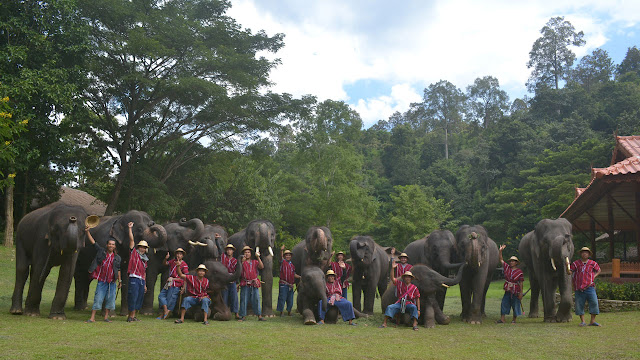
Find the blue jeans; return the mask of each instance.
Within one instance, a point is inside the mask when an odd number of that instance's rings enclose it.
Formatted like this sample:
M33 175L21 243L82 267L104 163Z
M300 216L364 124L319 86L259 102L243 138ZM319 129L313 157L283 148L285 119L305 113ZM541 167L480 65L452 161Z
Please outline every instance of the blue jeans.
M343 288L342 291L342 298L343 296L346 300L348 293L348 288Z
M228 284L224 290L222 294L224 303L229 307L232 313L238 313L238 297L236 285L236 282L231 282L233 283Z
M191 296L184 298L182 302L182 306L184 309L188 309L193 306L200 305L202 310L208 314L211 302L210 298L206 297L201 299Z
M252 309L255 315L261 316L261 308L259 292L259 288L250 286L242 286L240 293L240 303L239 316L242 318L247 315L247 303L251 302Z
M293 306L294 288L286 284L279 284L279 292L277 306L277 310L275 311L282 312L285 304L286 301L287 308L287 312L291 311Z
M591 286L581 291L576 289L575 293L575 311L576 315L584 315L584 310L585 302L588 301L589 305L589 313L593 315L599 314L599 307L595 287Z
M343 321L353 320L355 316L352 303L345 299L340 300L336 301L335 300L334 305L327 304L327 310L332 306L337 307L342 317ZM320 300L318 307L319 318L324 321L326 313L322 307L322 300Z
M172 286L167 289L163 288L158 296L159 307L167 306L168 311L173 311L179 295L181 287Z
M387 316L391 318L394 318L396 314L400 312L401 310L402 305L399 303L393 303L395 304L388 305L385 311L385 316ZM412 304L406 304L405 311L405 312L409 312L412 318L418 319L418 310L416 305Z
M109 310L115 310L115 299L117 290L116 289L116 282L108 283L100 281L99 280L96 288L92 310L101 310L104 301L106 296L106 301L105 308Z
M509 315L512 308L515 316L522 316L521 307L521 302L517 295L513 294L509 292L505 291L505 293L502 299L501 306L501 315Z
M128 296L127 298L128 302L128 308L129 312L141 309L145 292L145 280L140 279L135 277L129 277Z

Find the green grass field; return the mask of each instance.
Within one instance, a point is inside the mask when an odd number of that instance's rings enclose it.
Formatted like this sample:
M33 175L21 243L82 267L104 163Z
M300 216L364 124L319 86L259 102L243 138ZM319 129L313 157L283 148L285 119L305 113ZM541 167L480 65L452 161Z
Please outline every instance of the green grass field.
M190 359L223 358L325 359L329 358L372 359L404 358L409 359L457 359L461 358L488 359L502 358L549 359L555 358L606 359L640 358L640 312L605 313L598 317L601 328L579 327L577 315L569 324L545 324L539 319L521 318L519 324L494 324L499 317L502 282L494 282L489 290L487 302L487 318L482 325L474 326L460 322L457 316L461 311L458 286L449 289L445 312L453 318L450 325L416 331L406 327L378 329L382 316L379 304L375 307L376 314L372 318L359 320L356 328L343 324L319 326L303 326L300 316L270 319L266 322L257 322L255 316L246 322L212 322L208 327L190 320L180 325L143 316L140 323L126 323L124 317L119 317L112 323L84 324L91 311L73 311L73 286L66 309L67 321L48 320L47 316L54 293L57 269L53 270L46 283L41 309L42 317L10 316L9 311L15 276L15 251L0 246L0 359L65 359L70 358L123 359L178 358ZM528 297L523 301L527 311ZM274 302L277 297L277 288L274 293ZM91 306L93 296L88 300Z

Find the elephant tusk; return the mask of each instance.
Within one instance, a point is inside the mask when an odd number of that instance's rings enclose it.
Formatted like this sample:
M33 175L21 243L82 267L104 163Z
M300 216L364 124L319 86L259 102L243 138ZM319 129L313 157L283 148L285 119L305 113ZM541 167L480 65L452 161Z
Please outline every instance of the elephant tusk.
M194 242L190 240L189 240L188 243L193 246L196 246L198 244Z
M450 286L446 284L442 283L441 285L446 288L449 288Z
M556 271L557 270L554 259L552 257L551 260L551 264L554 271Z
M274 256L273 251L270 245L268 248L269 252L272 257Z
M259 247L256 247L256 251L254 251L258 254L260 254L260 252Z
M566 271L567 275L571 275L570 266L570 261L568 257L565 257L565 259Z
M481 263L480 260L478 263L478 267L481 267Z

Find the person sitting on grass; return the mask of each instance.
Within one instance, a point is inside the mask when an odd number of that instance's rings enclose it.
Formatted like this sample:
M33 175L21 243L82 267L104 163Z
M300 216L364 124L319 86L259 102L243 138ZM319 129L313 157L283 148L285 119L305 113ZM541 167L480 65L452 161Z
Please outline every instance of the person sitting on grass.
M355 317L352 303L342 296L342 287L339 281L336 280L336 273L332 270L328 270L326 274L326 291L328 306L333 306L337 307L344 321L348 321L348 324L353 326L358 325L352 321ZM320 325L324 324L326 313L323 309L322 304L322 300L320 300L318 308L320 321L317 323Z
M522 315L521 308L521 300L523 296L523 286L524 276L522 270L517 267L519 261L517 257L513 256L509 258L508 262L503 261L502 251L506 248L506 245L501 245L499 249L499 258L503 268L505 282L503 288L505 291L501 304L501 319L496 322L500 324L505 323L505 316L509 314L511 309L513 309L513 313L512 324L515 324L517 317Z
M180 317L175 323L179 324L184 322L184 317L188 309L193 306L200 305L204 315L203 325L209 325L208 319L209 307L211 303L211 300L207 292L209 285L209 280L204 276L208 270L204 264L199 265L196 270L196 275L186 275L182 273L181 266L182 260L178 260L178 276L186 282L187 293L192 295L183 299Z
M395 274L395 278L401 278L403 274L407 271L411 271L412 265L408 263L408 255L405 253L401 253L399 256L399 263L395 262L393 263L393 267Z
M285 246L283 244L281 248L281 265L280 269L279 292L277 306L277 311L280 312L280 316L282 317L284 313L284 307L286 302L288 315L291 316L291 311L293 306L294 288L295 279L301 278L295 272L295 267L291 261L292 255L291 251L289 250L284 251Z
M417 322L420 315L420 294L416 285L412 284L412 280L414 277L411 271L406 271L402 276L400 281L392 275L392 281L396 286L396 292L398 299L395 304L388 305L385 311L385 317L382 325L378 326L381 328L386 328L388 320L395 317L398 312L410 311L410 315L413 320L413 330L418 330Z
M337 260L330 263L331 268L336 274L336 281L340 282L342 287L342 297L347 298L349 284L348 279L351 273L352 268L349 264L345 263L345 255L343 251L338 251L335 255Z
M231 312L235 315L236 319L239 319L238 312L238 302L237 285L236 281L232 281L234 282L229 283L223 291L223 302L229 307ZM229 274L234 274L236 270L237 264L237 260L234 256L235 248L233 244L228 244L225 248L225 252L221 256L221 263L226 267ZM217 232L216 237L220 236Z
M147 263L149 259L147 255L148 246L147 242L143 240L139 242L136 248L133 247L135 243L132 228L134 225L133 221L128 223L130 256L128 265L129 283L127 296L129 315L126 322L140 321L136 316L136 311L140 310L142 306L144 295L147 291L146 282L146 275Z
M587 246L580 249L580 259L573 262L570 266L570 272L572 275L572 285L575 292L575 314L580 316L581 321L580 326L585 326L584 313L585 302L588 301L591 318L589 326L602 326L594 320L599 313L599 306L594 283L596 277L600 274L601 270L597 262L588 258L593 254Z
M173 311L178 298L179 293L183 292L184 281L178 276L177 267L178 269L178 261L181 261L180 267L183 274L185 274L189 271L187 263L183 260L185 252L181 247L175 250L175 259L168 261L170 254L168 251L164 260L163 258L163 265L168 266L170 271L169 276L165 285L158 296L158 301L162 312L157 319L162 320L166 319L171 311Z
M242 250L243 251L242 264L242 271L240 283L241 290L240 297L240 307L239 311L240 319L237 321L244 321L247 314L247 304L251 301L252 310L258 317L258 321L266 321L261 314L261 308L259 290L261 286L260 280L258 278L258 270L265 268L260 258L260 253L256 251L256 259L252 259L252 250L249 246L245 246Z
M94 323L97 310L101 310L106 296L104 322L111 322L109 315L109 310L115 310L116 284L117 279L117 288L121 288L121 275L120 270L121 258L116 252L116 243L114 239L108 239L106 246L106 250L96 243L89 231L91 227L87 226L85 230L86 235L90 243L96 248L97 252L95 257L89 269L92 278L98 280L90 319L85 322Z

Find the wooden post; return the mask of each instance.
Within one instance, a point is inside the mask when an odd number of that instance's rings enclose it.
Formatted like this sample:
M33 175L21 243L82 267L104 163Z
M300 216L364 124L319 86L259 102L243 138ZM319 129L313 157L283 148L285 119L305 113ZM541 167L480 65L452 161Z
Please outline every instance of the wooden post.
M13 197L14 193L14 185L12 182L7 188L5 194L5 214L6 224L4 240L4 245L7 247L13 247L14 221L14 210L13 212L14 201Z
M612 279L615 278L620 278L621 264L621 263L620 259L615 258L617 259L612 259Z
M596 260L597 254L596 233L596 226L595 222L592 218L590 222L591 242L591 249L593 252L593 259Z
M608 227L607 231L609 235L609 256L610 262L614 257L614 234L615 228L613 210L612 202L611 201L609 197L607 200L608 222Z

